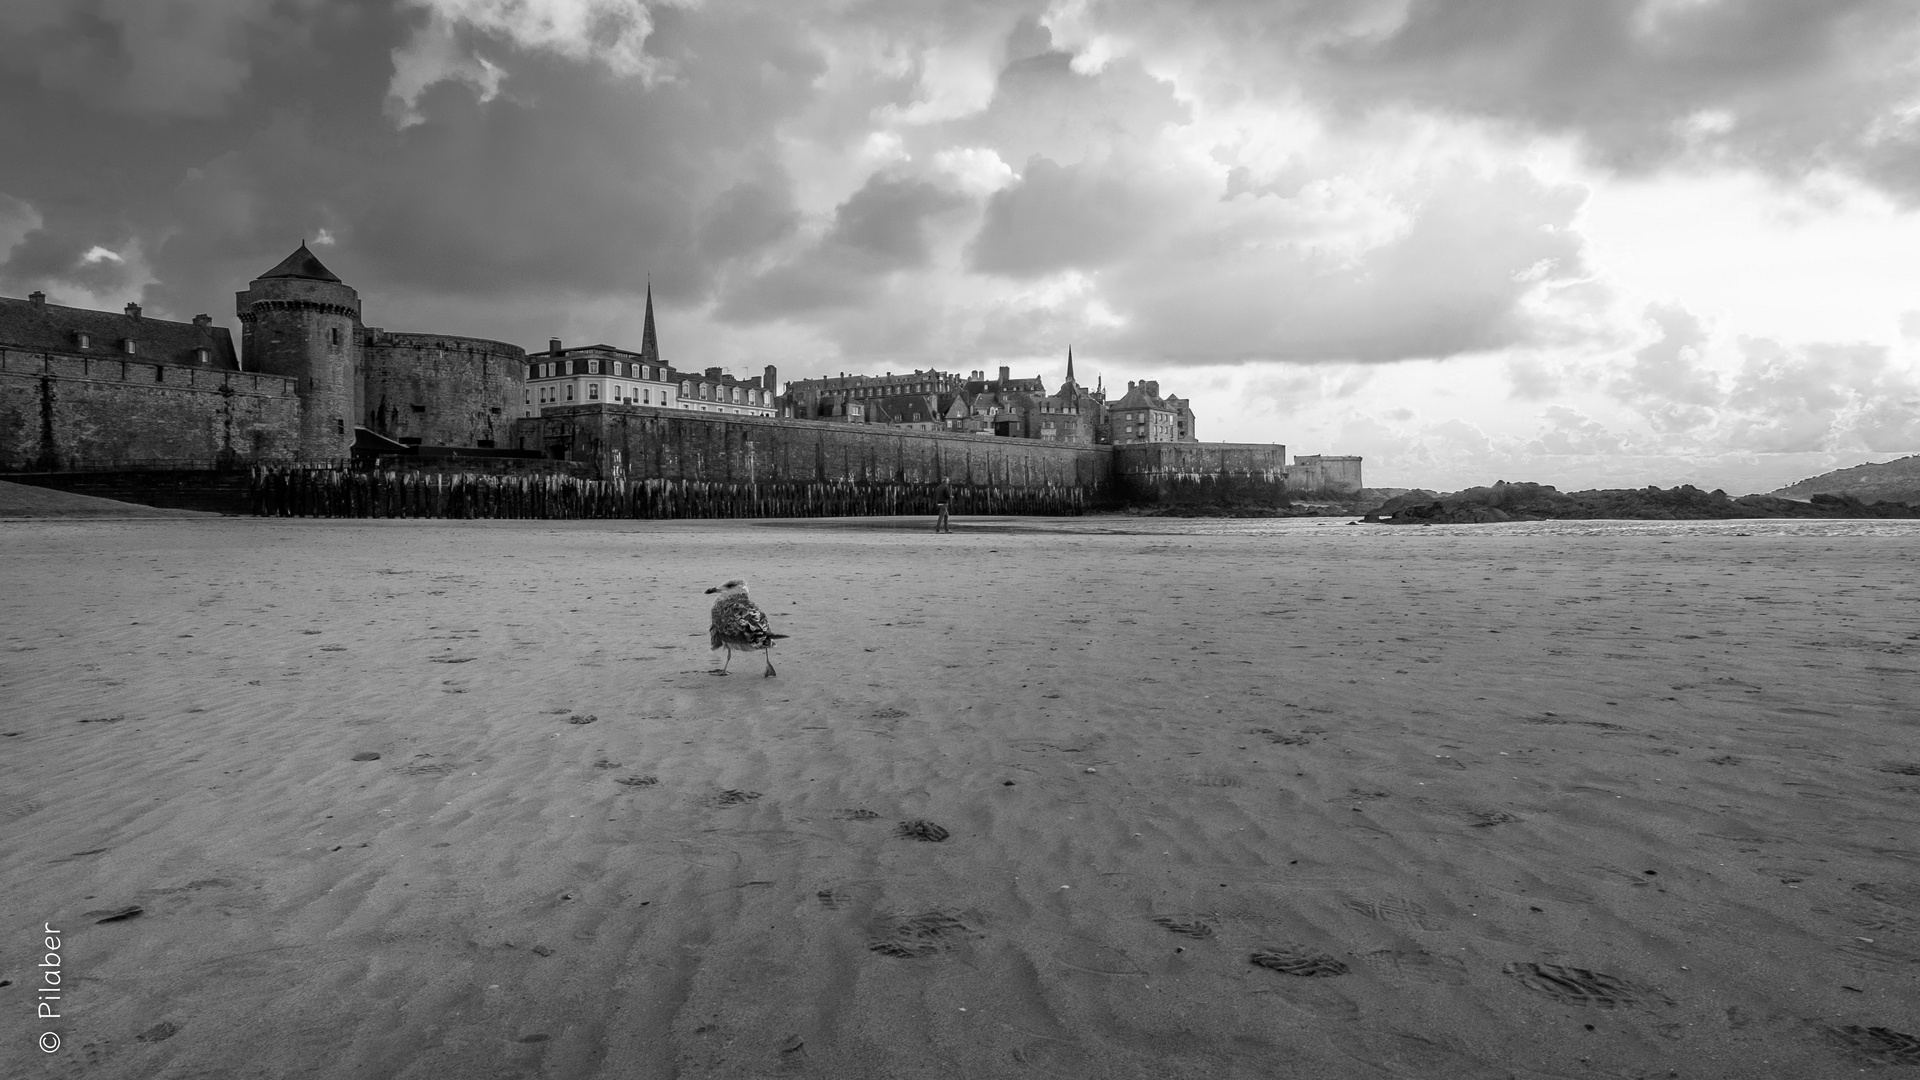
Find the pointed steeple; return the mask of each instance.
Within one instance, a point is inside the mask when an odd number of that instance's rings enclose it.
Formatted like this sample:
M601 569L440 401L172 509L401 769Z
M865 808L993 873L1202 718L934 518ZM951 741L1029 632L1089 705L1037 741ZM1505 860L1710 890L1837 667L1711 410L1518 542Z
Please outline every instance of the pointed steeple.
M640 350L643 362L658 364L659 358L653 304L649 277L646 292L646 301L642 341Z
M1069 346L1065 379L1065 383L1069 385L1074 385L1076 381L1073 368L1073 355L1071 346Z

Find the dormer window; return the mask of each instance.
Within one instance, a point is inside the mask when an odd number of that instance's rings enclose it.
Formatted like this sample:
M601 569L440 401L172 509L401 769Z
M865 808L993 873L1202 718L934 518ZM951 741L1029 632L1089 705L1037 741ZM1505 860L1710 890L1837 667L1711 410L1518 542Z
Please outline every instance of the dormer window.
M124 354L133 355L137 353L136 341L130 338L123 341Z
M203 347L195 349L196 361L201 364L206 364L210 362L210 349Z
M84 350L90 349L90 334L83 332L78 332L76 336L78 348Z
M600 373L600 361L596 360L589 360L587 363L587 373L591 375L596 375Z

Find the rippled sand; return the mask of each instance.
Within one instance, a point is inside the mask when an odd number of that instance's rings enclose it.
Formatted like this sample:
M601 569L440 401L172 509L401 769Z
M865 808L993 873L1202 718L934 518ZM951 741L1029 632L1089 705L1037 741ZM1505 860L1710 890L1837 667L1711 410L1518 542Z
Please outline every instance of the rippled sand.
M959 520L956 535L810 523L501 523L206 520L0 522L0 908L11 915L0 1008L9 1071L85 1076L646 1077L1823 1077L1919 1061L1920 938L1920 639L1912 525L1471 526L1215 525L1102 518L1047 525ZM708 675L705 587L743 575L781 633L776 680L745 655L726 679ZM61 1019L31 1020L38 927L61 927L71 992ZM24 1050L44 1030L65 1040L56 1055Z

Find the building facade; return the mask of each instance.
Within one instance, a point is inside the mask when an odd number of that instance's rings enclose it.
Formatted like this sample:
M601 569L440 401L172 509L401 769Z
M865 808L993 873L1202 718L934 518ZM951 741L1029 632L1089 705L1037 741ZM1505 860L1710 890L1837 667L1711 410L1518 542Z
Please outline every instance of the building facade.
M545 409L597 404L671 408L693 411L770 417L781 415L776 368L769 364L762 375L740 380L715 367L699 373L685 372L661 363L650 286L647 292L641 350L636 353L603 344L566 348L557 337L550 340L548 352L529 356L519 416L532 419Z
M1106 408L1114 445L1155 442L1197 442L1195 419L1188 402L1176 396L1161 397L1157 381L1129 382L1127 393Z

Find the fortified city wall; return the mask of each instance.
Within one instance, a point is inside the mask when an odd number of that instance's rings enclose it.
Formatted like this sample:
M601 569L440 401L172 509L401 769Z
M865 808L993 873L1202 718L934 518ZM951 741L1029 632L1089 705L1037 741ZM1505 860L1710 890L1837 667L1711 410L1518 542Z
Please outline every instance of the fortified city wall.
M124 356L83 356L0 348L0 470L17 471L166 463L202 464L287 462L297 457L300 406L291 377L172 363L155 363Z
M1362 487L1360 457L1299 456L1288 466L1285 445L1181 442L1158 442L1114 446L1114 478L1119 498L1132 505L1282 506L1299 495L1352 495Z
M396 333L368 327L361 332L361 368L365 391L365 412L361 421L371 430L395 440L417 440L429 446L507 447L511 425L521 403L527 353L520 347L492 340L431 333Z
M971 434L922 432L819 421L692 413L680 409L600 405L545 410L542 416L514 422L514 447L559 452L573 460L594 463L603 477L765 484L827 482L938 484L944 475L957 487L1014 489L1079 488L1090 501L1105 502L1110 496L1112 447L1072 446Z

